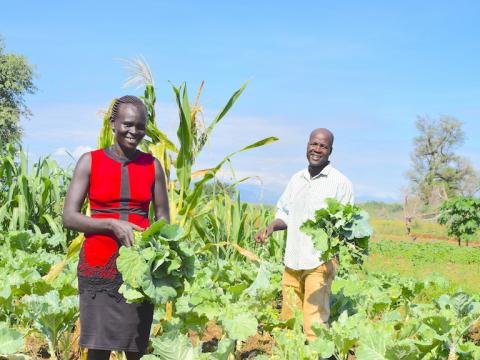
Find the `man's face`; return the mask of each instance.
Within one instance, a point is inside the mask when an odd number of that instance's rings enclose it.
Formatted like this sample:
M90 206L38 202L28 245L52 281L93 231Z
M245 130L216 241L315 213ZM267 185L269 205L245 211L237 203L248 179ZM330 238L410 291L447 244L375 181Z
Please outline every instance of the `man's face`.
M307 151L306 153L308 162L311 167L321 167L325 166L328 162L329 157L332 151L331 142L330 136L326 133L319 131L314 133L310 136L309 141L307 145Z

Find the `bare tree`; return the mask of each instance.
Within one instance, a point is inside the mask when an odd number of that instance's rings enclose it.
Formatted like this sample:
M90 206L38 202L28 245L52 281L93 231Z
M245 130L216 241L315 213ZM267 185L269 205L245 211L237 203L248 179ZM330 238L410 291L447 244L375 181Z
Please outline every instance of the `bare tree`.
M426 117L417 117L416 126L420 134L414 138L414 149L411 154L412 168L407 174L410 180L412 189L422 200L424 204L436 207L446 198L457 195L472 195L479 190L480 182L479 176L468 160L456 154L455 150L463 144L465 137L462 127L462 122L452 116L443 116L438 119L433 119Z

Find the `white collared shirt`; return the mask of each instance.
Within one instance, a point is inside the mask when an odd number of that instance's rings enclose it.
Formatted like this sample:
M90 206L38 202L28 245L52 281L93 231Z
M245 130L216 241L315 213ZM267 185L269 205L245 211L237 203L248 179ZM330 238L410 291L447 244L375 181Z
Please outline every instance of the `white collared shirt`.
M314 219L315 211L326 207L325 198L334 198L343 204L352 203L352 205L354 200L352 183L341 173L332 166L329 163L319 174L312 178L307 168L294 174L280 198L277 204L276 218L283 220L287 225L287 239L284 260L285 266L295 270L303 270L315 268L322 264L320 257L321 254L315 249L311 238L300 230L300 226L308 219Z

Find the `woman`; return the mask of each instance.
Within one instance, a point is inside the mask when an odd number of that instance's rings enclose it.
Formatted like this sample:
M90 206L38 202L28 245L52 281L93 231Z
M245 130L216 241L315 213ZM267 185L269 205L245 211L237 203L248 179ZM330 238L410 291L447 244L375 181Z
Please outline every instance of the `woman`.
M169 221L169 207L164 173L159 161L148 154L139 151L137 147L145 135L146 119L146 108L139 98L132 96L125 96L114 101L111 107L110 123L114 134L115 143L112 147L93 151L85 154L78 161L66 196L63 217L65 227L77 231L85 233L86 237L80 253L78 269L78 282L80 297L80 319L81 325L80 346L88 349L88 360L108 360L112 350L125 351L128 360L138 359L144 354L148 341L153 315L153 305L149 303L128 304L118 290L122 282L121 276L116 267L119 246L131 246L134 240L133 230L140 231L149 226L148 212L152 201L156 219L163 218ZM81 214L81 208L88 193L91 210L91 218Z

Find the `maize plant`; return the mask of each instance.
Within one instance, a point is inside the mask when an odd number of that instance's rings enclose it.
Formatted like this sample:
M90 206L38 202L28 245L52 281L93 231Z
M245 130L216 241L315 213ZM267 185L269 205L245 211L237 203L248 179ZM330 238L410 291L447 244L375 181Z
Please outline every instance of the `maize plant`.
M54 160L49 158L40 159L30 168L28 162L27 154L22 151L17 151L13 145L8 145L6 151L1 154L0 161L0 222L2 229L15 230L31 230L37 233L62 233L61 211L68 184L70 180L70 174L68 170L60 168Z
M208 207L203 206L202 198L204 185L214 178L225 163L229 161L237 153L265 145L279 139L270 137L258 141L228 155L219 163L215 167L193 171L195 160L203 148L217 124L221 121L243 92L247 84L243 84L230 98L208 126L205 126L203 119L203 111L200 105L200 98L204 85L202 81L193 106L190 105L186 84L182 84L178 87L172 86L179 114L179 124L177 129L178 147L157 126L155 111L156 98L153 78L147 64L142 59L124 60L131 75L125 85L140 84L146 86L142 98L147 109L147 119L146 136L141 146L141 150L151 152L161 163L164 169L168 186L172 222L178 223L184 227L187 235L198 218L208 212ZM109 122L111 107L105 116L98 141L99 147L103 148L113 144L113 138ZM172 168L174 166L176 178L171 180Z

